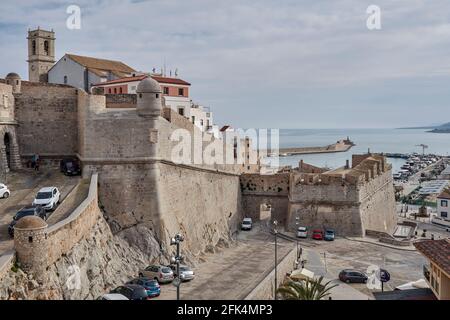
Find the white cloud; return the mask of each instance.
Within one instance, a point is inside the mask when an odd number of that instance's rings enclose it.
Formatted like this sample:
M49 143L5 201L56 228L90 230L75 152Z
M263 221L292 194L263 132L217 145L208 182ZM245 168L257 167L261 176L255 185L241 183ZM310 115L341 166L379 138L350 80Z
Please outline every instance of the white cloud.
M45 28L53 27L57 33L57 56L69 52L122 60L139 69L148 71L155 67L161 67L165 59L169 68L179 68L181 76L192 82L194 98L212 106L218 120L244 126L254 125L268 127L272 123L285 127L301 127L315 122L332 126L338 114L348 110L351 120L342 120L339 126L353 126L354 122L361 124L366 120L360 113L351 115L362 91L370 98L376 92L373 101L366 101L365 109L380 107L377 98L385 93L384 82L394 83L402 99L396 99L399 114L416 101L409 101L408 86L411 81L425 83L416 94L427 96L432 85L443 90L434 93L431 104L441 108L449 102L441 82L447 81L450 68L450 25L448 19L450 4L447 0L422 0L374 1L382 9L382 31L369 31L366 27L366 9L373 1L349 0L334 1L320 0L289 0L219 1L215 0L93 1L84 0L68 1L19 1L3 3L0 15L0 42L9 44L8 49L0 52L0 58L10 63L0 65L0 75L15 70L26 76L26 28L40 25ZM70 4L78 4L82 9L82 31L70 31L65 28L65 7ZM306 96L328 92L328 96L308 101L308 105L302 105ZM341 104L337 112L334 107ZM383 101L385 107L390 101Z

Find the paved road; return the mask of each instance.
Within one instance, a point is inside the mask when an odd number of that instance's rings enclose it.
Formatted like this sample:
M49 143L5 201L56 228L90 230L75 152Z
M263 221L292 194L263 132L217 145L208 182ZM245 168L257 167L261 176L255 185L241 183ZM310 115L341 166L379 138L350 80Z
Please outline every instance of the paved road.
M238 243L232 247L220 250L221 252L208 256L206 262L202 263L194 269L196 277L193 281L183 283L181 287L181 299L207 300L213 300L228 299L232 300L241 299L249 293L274 266L274 246L273 237L264 233L260 233L256 228L249 232L241 232L238 237ZM161 285L161 296L156 299L165 299L169 300L176 299L176 288L171 284ZM296 246L292 243L280 239L278 247L279 253L279 260Z
M37 172L30 170L23 170L19 172L14 172L9 174L5 183L9 188L11 192L9 199L0 199L0 254L13 248L13 241L7 232L8 226L16 212L26 205L30 205L39 189L43 187L54 186L58 187L61 193L61 199L64 199L67 195L79 181L79 177L67 177L62 174L56 169L47 169Z
M402 284L423 278L422 269L427 260L417 252L412 251L403 251L385 247L374 244L362 243L345 239L339 238L332 242L307 240L302 242L307 245L311 242L315 242L315 246L305 251L310 252L307 258L308 260L305 267L329 279L338 279L339 272L344 269L355 269L366 273L368 266L374 265L385 269L389 271L391 275L391 281L386 284L385 289L390 290ZM351 284L351 287L370 297L373 297L372 292L365 284Z

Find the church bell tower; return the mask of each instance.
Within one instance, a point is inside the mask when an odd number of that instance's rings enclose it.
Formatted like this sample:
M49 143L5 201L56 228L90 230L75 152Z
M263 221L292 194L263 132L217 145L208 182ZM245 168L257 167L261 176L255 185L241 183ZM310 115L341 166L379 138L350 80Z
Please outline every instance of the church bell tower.
M34 82L48 82L48 72L55 62L55 35L54 31L49 31L41 30L38 26L38 30L28 30L28 54L29 74L29 81Z

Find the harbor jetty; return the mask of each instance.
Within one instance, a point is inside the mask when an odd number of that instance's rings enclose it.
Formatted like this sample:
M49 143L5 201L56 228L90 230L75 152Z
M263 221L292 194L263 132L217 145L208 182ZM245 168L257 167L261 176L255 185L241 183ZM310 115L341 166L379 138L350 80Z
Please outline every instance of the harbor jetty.
M331 153L344 152L348 151L352 147L356 145L348 138L340 140L333 144L325 146L311 147L302 147L280 148L279 151L279 156L284 156L299 155L310 154Z

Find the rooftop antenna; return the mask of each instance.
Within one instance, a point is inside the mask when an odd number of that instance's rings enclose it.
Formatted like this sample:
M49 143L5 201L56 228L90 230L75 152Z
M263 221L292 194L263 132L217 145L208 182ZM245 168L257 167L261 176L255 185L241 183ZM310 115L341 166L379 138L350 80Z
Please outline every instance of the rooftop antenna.
M164 56L164 63L163 72L163 76L166 76L166 59Z
M178 75L178 68L176 68L175 71L175 77L179 76Z

